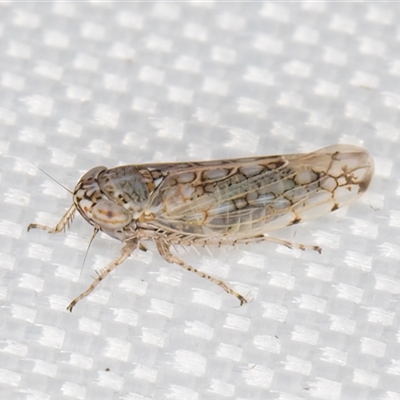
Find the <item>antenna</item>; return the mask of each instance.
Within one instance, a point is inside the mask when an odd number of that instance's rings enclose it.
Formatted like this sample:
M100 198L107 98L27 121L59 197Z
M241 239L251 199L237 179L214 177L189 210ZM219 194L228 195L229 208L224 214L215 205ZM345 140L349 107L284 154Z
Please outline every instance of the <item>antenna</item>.
M63 188L71 194L73 194L73 192L69 189L54 178L46 172L41 168L35 164L33 163L32 163L34 166L47 176L52 180Z
M83 268L85 264L88 253L91 245L94 239L98 232L99 232L100 228L96 227L95 227L91 238L86 251L82 265L81 269L81 273L82 275Z

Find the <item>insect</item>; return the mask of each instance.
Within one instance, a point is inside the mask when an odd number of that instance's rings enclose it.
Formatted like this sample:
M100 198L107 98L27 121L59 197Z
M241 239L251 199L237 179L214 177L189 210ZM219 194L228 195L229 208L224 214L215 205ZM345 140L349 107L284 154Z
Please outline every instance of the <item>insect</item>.
M373 159L365 149L353 145L337 144L306 154L279 155L199 162L128 165L108 169L102 166L93 168L83 175L73 191L73 203L54 228L34 223L28 226L28 231L32 228L39 228L51 233L59 233L69 226L76 211L94 227L94 236L101 231L121 241L123 245L120 255L99 273L91 285L68 305L67 310L71 311L80 300L89 295L108 274L129 257L135 249L146 250L144 242L151 240L155 242L158 252L167 262L177 264L190 271L217 284L228 293L237 297L242 305L247 300L223 282L187 264L170 251L171 245L215 245L219 246L253 242L270 241L292 248L322 250L317 246L306 246L267 236L268 232L322 216L355 200L367 190L374 171Z

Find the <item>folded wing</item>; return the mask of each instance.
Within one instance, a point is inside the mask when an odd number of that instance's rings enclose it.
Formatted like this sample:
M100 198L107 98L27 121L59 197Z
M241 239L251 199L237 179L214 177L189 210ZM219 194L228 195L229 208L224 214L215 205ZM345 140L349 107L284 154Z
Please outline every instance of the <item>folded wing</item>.
M233 235L239 238L267 232L286 226L318 217L343 206L358 198L367 188L372 178L374 167L372 158L364 149L350 145L335 145L307 154L273 156L194 163L178 170L172 169L160 183L151 196L145 212L152 224L164 230L198 236L210 236L215 237Z

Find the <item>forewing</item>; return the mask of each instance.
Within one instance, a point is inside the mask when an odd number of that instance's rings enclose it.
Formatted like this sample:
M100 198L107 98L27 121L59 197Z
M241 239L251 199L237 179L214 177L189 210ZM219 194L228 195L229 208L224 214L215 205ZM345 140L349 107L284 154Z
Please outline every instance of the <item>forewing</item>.
M262 157L188 164L183 167L179 164L169 169L150 198L150 202L146 208L146 214L151 215L152 223L162 229L187 234L205 236L236 235L240 237L273 230L302 221L318 217L344 205L358 197L367 188L373 172L372 160L366 151L358 147L346 145L336 145L308 154Z

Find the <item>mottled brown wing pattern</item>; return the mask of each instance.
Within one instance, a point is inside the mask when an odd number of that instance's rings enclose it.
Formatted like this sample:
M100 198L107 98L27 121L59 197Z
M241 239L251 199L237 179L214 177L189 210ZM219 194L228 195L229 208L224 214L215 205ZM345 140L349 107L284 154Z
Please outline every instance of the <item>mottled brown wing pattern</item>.
M234 160L229 163L220 163L205 167L201 165L191 169L172 173L162 181L150 198L149 204L143 213L153 216L155 224L191 234L202 234L204 229L213 228L215 235L228 233L237 223L246 224L245 220L256 219L254 212L268 205L266 201L260 201L257 191L269 196L267 186L286 177L290 173L286 167L287 163L282 157L266 157L268 158L244 159ZM222 217L221 223L216 221Z
M202 236L232 235L233 241L237 237L272 231L298 222L316 218L348 203L362 194L370 181L372 174L370 157L352 146L332 146L314 153L297 155L265 157L233 160L229 164L220 163L205 167L201 165L190 169L172 172L163 180L152 195L149 203L144 212L154 218L153 223L163 229Z

